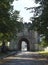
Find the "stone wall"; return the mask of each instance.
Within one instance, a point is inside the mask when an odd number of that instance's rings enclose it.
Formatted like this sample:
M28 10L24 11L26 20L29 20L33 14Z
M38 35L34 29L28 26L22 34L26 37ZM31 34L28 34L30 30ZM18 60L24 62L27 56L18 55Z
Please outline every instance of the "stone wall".
M22 32L21 32L17 34L17 40L12 40L10 45L10 49L18 50L19 42L22 38L23 40L23 38L28 40L29 41L30 51L33 51L38 50L38 35L37 31L34 31L32 30L28 32L27 30Z

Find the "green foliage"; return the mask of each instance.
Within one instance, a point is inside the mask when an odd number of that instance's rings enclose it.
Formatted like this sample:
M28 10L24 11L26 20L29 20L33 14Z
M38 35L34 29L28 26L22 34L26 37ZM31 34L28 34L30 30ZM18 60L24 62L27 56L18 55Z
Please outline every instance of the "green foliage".
M26 9L29 10L31 9L31 13L34 13L34 16L29 19L33 22L32 23L31 29L37 30L39 34L45 36L45 37L44 41L47 46L48 44L48 0L35 0L35 3L38 4L39 2L39 6L35 7L31 7Z
M39 34L43 34L41 35L45 36L44 42L43 46L44 44L47 45L48 45L48 0L35 0L36 3L39 3L40 1L40 6L32 8L32 9L36 10L34 12L34 17L31 17L32 25L32 29L37 30Z
M11 7L10 3L8 3L12 1L6 0L0 0L0 40L4 40L2 39L5 38L9 35L7 35L9 32L9 27L7 23L8 22L10 21L10 15L9 11ZM5 36L5 37L4 38L4 36Z
M38 19L36 18L37 19L37 24L39 22L39 26L37 27L42 35L43 34L45 36L45 41L46 41L46 43L48 43L48 0L43 0L40 2L42 7L39 7L41 8L44 9L42 10L42 14L39 16ZM38 11L38 10L37 11ZM38 25L38 24L37 25ZM38 27L39 27L39 28Z
M44 47L48 46L47 41L46 43L45 38L43 38L40 45L43 47Z
M18 21L19 19L19 11L13 11L13 6L11 5L14 0L0 0L0 39L1 41L6 40L4 41L9 41L13 38L14 38L15 35L16 37L17 29L20 30L21 30L22 27L20 26L23 24Z
M7 50L6 45L8 41L9 43L11 39L14 39L15 40L17 36L16 35L17 32L22 30L22 26L24 26L22 24L24 23L19 22L19 11L13 11L13 6L11 5L14 0L0 0L0 41L3 43L0 43L0 44L2 47L1 46L1 51L6 53Z

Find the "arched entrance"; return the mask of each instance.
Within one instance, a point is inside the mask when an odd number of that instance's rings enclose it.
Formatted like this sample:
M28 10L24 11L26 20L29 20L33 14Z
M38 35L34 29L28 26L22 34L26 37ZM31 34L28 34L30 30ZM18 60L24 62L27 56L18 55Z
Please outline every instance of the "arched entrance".
M27 51L30 51L30 47L29 42L26 38L21 38L19 41L18 46L18 50L21 51L22 49L22 42L25 42L27 44L24 46L27 46Z

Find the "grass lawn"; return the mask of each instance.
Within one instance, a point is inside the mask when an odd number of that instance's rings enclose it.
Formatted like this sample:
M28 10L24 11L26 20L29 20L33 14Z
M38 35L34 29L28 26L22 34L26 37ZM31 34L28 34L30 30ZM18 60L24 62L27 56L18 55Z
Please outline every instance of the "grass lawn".
M44 56L48 56L48 51L39 51L38 53Z

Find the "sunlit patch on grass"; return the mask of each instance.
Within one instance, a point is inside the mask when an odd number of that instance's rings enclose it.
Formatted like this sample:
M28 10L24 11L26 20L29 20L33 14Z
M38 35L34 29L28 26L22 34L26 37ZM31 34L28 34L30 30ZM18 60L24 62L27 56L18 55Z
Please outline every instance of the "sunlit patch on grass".
M47 46L44 50L47 52L48 52L48 48Z
M48 51L39 51L39 54L48 56Z
M39 51L39 54L48 56L48 47L47 47L43 49L45 50L43 51Z

